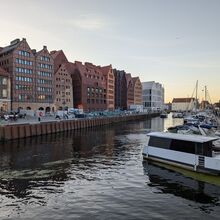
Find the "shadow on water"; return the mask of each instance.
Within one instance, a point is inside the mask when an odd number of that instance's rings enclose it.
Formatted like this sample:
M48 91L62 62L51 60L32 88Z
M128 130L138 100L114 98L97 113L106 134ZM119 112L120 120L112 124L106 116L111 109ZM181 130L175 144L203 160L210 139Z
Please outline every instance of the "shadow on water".
M212 207L219 207L220 189L214 186L185 177L183 175L145 163L142 164L142 154L143 145L147 142L146 133L153 131L161 131L165 128L169 121L163 120L159 118L154 118L150 120L133 122L127 123L68 132L36 137L8 142L0 145L0 215L17 217L21 212L30 218L40 210L44 213L47 212L48 219L63 219L74 216L73 212L81 216L88 217L93 215L97 212L100 218L104 218L103 211L108 212L110 216L120 217L121 212L126 217L132 216L141 217L145 218L148 211L153 216L156 208L149 206L147 210L144 205L149 203L148 197L152 196L146 189L146 177L149 177L148 189L153 188L157 191L153 196L163 194L172 194L178 198L182 198L192 202L202 204L200 207L202 211L208 213ZM53 215L54 211L58 207L63 209L70 208L60 216ZM164 213L169 211L165 209L161 209ZM139 212L134 216L136 208ZM57 198L60 203L55 202ZM144 176L142 172L144 166ZM162 197L160 202L164 202ZM126 201L122 200L126 197ZM41 208L34 210L37 207ZM172 215L168 213L167 216Z
M150 120L146 120L148 121L137 123L134 122L122 125L118 125L111 127L94 128L74 131L24 139L11 141L0 145L0 194L8 196L14 196L18 198L22 198L30 194L29 188L44 186L51 186L51 182L58 182L55 186L62 186L62 184L70 178L69 171L72 170L79 173L79 170L91 169L99 164L109 164L109 160L111 160L110 166L117 166L119 161L122 164L125 151L129 150L126 146L126 141L122 137L123 135L141 132L142 129L150 129ZM119 139L115 138L116 134L121 137ZM96 158L101 157L100 161Z
M143 162L144 174L149 177L149 181L148 186L155 188L158 190L156 193L161 193L172 194L179 197L201 204L199 207L203 212L209 213L212 211L213 207L220 206L220 190L219 186L214 185L196 180L185 176L175 171L164 168L150 162L144 161Z

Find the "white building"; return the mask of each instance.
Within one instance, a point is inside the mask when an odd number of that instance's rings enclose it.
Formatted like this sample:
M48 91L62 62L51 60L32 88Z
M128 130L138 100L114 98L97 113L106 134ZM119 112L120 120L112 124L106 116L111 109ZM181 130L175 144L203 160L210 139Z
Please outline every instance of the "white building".
M191 111L196 109L196 102L195 98L174 98L172 102L172 111Z
M143 82L142 85L142 97L144 109L146 111L164 110L164 90L163 86L159 83L152 81L148 81L150 82Z

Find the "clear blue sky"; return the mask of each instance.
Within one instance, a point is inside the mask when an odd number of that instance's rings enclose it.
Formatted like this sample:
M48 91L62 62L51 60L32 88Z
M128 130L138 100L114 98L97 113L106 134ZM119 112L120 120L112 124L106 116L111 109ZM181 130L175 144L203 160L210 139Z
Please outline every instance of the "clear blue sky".
M212 101L218 101L220 97L220 0L104 0L19 0L0 0L0 46L6 46L12 39L25 37L32 48L41 49L43 45L47 45L49 50L63 49L70 61L80 60L84 62L88 61L98 65L105 65L112 64L114 68L123 69L134 76L140 76L141 81L158 81L164 85L166 101L171 101L173 97L184 97L191 96L197 79L199 80L199 95L201 99L204 97L203 88L207 84Z

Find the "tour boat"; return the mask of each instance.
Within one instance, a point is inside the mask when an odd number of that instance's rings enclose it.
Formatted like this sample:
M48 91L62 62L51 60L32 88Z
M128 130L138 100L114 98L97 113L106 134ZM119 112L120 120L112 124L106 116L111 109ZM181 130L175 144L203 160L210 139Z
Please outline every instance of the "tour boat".
M143 158L154 161L179 167L197 172L207 173L211 174L220 175L220 153L215 151L214 150L212 142L219 139L215 137L211 137L196 135L188 135L172 133L164 132L152 132L147 135L149 138L148 144L144 147L143 154Z

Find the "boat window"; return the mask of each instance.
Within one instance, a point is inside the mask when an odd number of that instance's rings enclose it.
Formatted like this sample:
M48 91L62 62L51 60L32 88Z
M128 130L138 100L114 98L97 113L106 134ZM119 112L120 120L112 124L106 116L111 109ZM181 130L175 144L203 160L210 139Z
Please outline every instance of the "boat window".
M199 155L203 155L203 144L199 143L196 143L196 154Z
M150 146L162 148L169 149L170 147L171 139L167 138L151 137L150 136L149 145Z
M212 142L207 142L203 144L203 155L205 156L212 157Z
M170 148L170 150L173 150L182 152L195 154L195 144L196 143L187 141L179 140L172 140Z

